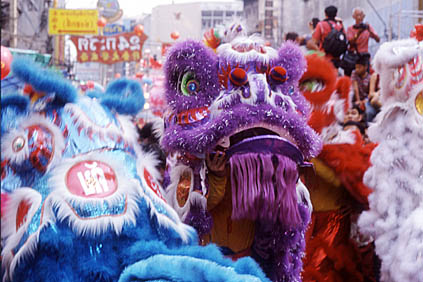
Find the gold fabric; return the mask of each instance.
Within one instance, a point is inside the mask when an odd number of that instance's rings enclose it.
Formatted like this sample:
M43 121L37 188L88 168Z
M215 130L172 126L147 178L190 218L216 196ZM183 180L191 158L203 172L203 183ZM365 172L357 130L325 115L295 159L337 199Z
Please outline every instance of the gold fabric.
M209 239L205 238L206 241L210 241L220 246L229 248L236 253L243 251L251 247L254 237L255 225L253 221L244 219L242 220L231 220L232 206L231 183L228 176L221 177L211 174L208 175L209 185L208 208L213 218L213 227Z

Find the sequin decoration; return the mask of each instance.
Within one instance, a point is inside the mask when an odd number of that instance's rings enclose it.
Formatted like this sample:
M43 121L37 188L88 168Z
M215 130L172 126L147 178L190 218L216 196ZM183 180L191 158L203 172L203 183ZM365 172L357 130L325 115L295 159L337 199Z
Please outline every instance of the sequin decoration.
M416 97L415 102L415 106L418 113L423 116L423 91L421 91Z
M98 218L104 216L109 216L122 215L126 212L127 200L125 195L119 201L119 203L112 205L106 201L94 203L88 203L80 205L75 203L71 203L72 208L76 215L82 219L91 219Z
M167 120L169 125L177 124L181 125L185 125L192 124L207 118L209 117L210 111L207 107L200 107L202 108L193 109L181 112L181 113L174 115L176 114L171 114Z
M179 182L177 186L176 196L178 204L181 207L185 206L186 202L187 202L190 189L191 185L191 176L190 172L186 171L180 176Z

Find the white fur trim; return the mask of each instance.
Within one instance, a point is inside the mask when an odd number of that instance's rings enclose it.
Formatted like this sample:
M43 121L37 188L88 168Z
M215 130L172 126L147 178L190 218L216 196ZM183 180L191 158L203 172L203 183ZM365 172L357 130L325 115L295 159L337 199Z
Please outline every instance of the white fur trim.
M177 165L172 167L170 174L170 183L167 189L166 198L168 202L173 208L181 219L183 221L186 217L190 209L191 205L191 194L193 194L193 176L194 178L193 172L191 168L182 164ZM191 176L191 181L190 188L187 201L183 207L180 207L177 198L177 187L179 183L180 177L184 172L189 172Z
M237 97L241 97L242 93L240 89L235 89L227 93L227 90L222 90L217 98L210 107L209 109L211 113L211 117L216 117L222 112L222 108L226 106L231 104Z
M310 215L312 214L313 208L311 200L309 191L307 188L300 179L299 179L296 185L297 201L299 203L306 204L306 205L308 208Z
M375 67L377 72L380 73L384 72L386 67L389 68L395 68L400 66L407 62L417 55L420 51L418 47L418 43L416 39L412 38L396 41L386 42L381 45L373 60L374 67Z
M61 131L58 127L48 120L43 116L39 114L33 114L26 119L22 121L19 129L12 131L5 136L2 140L2 145L1 143L3 158L8 159L13 162L20 164L29 157L28 140L27 132L25 134L25 129L31 126L38 125L45 128L52 134L53 142L52 146L53 150L52 158L49 163L47 167L47 172L60 159L65 148L65 141ZM23 149L18 152L14 152L12 148L14 139L19 136L23 137L25 140L25 144Z
M404 66L419 52L423 50L414 39L409 39L383 44L375 57L375 67L379 71L381 83L382 109L376 118L376 122L369 127L368 134L371 140L379 143L372 153L370 161L372 165L366 172L363 179L364 183L374 191L368 196L370 210L362 212L358 222L362 232L375 238L376 252L382 261L381 272L381 281L423 281L422 271L423 261L423 224L422 217L423 187L422 183L423 175L423 124L423 117L415 110L415 99L418 93L423 90L423 85L412 85L406 76L403 81L404 87L395 88L395 73L398 67ZM404 70L409 76L409 66L405 66Z
M15 129L7 133L1 140L1 147L2 159L8 160L12 163L16 164L20 164L27 159L28 159L29 155L28 142L26 131L21 128ZM23 147L20 151L16 152L13 149L13 144L15 140L20 137L23 138L24 142Z
M375 69L380 74L380 84L381 88L380 93L380 99L384 107L391 103L395 103L397 101L403 101L407 95L409 90L408 88L410 81L410 70L408 64L409 61L418 56L420 56L420 65L423 58L423 44L419 43L414 39L408 39L404 40L394 41L382 44L375 56L373 62ZM398 68L402 68L402 71L405 72L405 78L403 82L404 86L399 89L395 87L396 80L398 79Z
M191 227L181 222L179 215L172 207L174 206L166 193L160 185L159 187L160 191L163 196L167 202L167 204L151 190L145 182L144 176L144 168L146 168L156 180L161 179L161 175L153 165L154 154L150 154L142 152L141 151L139 156L138 154L137 170L142 180L143 186L139 191L146 201L151 209L150 214L152 216L156 216L158 221L161 226L175 230L181 237L184 242L190 241L189 240L194 231ZM167 215L160 213L156 210L155 205L159 205L165 210ZM146 193L148 196L144 197Z
M227 43L220 45L217 49L217 54L220 56L229 59L227 60L236 63L244 64L248 62L257 61L263 64L268 64L270 60L278 58L278 51L270 47L264 46L264 42L261 41L257 35L253 35L249 37L238 37L231 41L231 43ZM262 47L266 52L265 54L256 51L255 49L251 49L250 51L241 53L233 49L233 47L240 46L249 46L251 45L262 45Z
M352 129L348 130L342 130L342 129L338 131L338 132L333 138L329 140L325 140L325 144L355 144L356 140L356 135L354 134Z
M123 134L123 138L132 146L136 146L134 145L138 143L138 135L135 124L131 121L132 116L120 115L116 114L116 118L122 127Z
M97 124L89 117L84 113L78 104L73 104L67 103L64 108L65 111L71 114L74 123L77 128L82 127L83 130L90 128L93 132L99 136L108 136L113 135L116 140L120 137L122 137L122 129L118 126L111 120L106 126L102 126ZM105 111L100 106L89 99L85 99L81 98L81 102L90 103L94 106L98 108L99 112L101 110Z
M1 235L2 241L4 241L4 246L2 252L2 268L6 271L4 278L9 277L13 272L18 262L27 255L33 255L36 248L36 242L39 240L34 240L31 238L38 238L38 235L40 228L34 233L29 236L24 246L21 247L18 252L14 255L13 250L19 243L22 237L27 230L32 219L37 210L40 208L42 197L37 191L28 187L23 187L18 189L17 189L11 194L6 206L5 217L2 218L1 227L2 230ZM16 231L16 214L21 201L26 201L30 206L26 216L26 220L20 228Z
M152 127L154 136L159 139L159 142L160 144L164 135L164 121L163 119L159 117L155 117L149 122L152 122Z
M275 102L276 97L280 97L283 101L285 103L290 106L290 108L296 111L297 107L297 106L289 95L285 95L278 90L279 91L275 91L269 90L271 91L270 93L272 94L265 96L265 100L266 100L268 104L272 105L274 107L278 107Z
M68 218L72 229L77 234L82 236L86 234L95 236L107 231L110 227L116 234L120 233L124 224L135 224L136 220L136 215L139 211L136 201L138 194L139 186L127 172L125 168L124 164L119 163L111 157L99 152L92 152L85 155L75 157L64 161L52 171L52 176L49 180L49 186L55 188L49 196L52 207L56 205L58 220L62 221ZM82 161L98 161L108 164L114 171L118 187L114 193L104 198L86 198L72 194L68 189L66 183L67 174L71 167ZM111 206L118 204L125 196L126 204L125 212L121 215L107 216L101 216L94 219L86 218L80 218L73 209L72 206L78 206L82 207L86 204L97 204L102 205L105 201ZM55 217L51 208L45 211L45 218L53 220Z

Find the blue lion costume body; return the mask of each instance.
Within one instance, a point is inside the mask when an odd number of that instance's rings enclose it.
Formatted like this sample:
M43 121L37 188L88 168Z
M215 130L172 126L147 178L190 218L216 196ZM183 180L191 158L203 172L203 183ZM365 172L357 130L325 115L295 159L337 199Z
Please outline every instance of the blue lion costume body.
M13 72L24 83L30 84L33 90L29 97L18 94L1 97L1 119L2 212L2 281L269 281L258 266L251 258L244 258L234 262L224 257L215 245L199 246L196 232L193 228L182 223L175 212L164 200L154 155L144 152L137 142L137 133L129 117L143 107L143 97L141 87L134 81L123 79L112 82L104 93L92 93L86 96L79 96L71 84L49 72L17 58L12 65Z

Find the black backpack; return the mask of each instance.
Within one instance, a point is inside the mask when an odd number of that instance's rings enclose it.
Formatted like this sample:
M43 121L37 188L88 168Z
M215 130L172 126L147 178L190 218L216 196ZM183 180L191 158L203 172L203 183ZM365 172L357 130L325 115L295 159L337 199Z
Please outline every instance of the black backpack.
M339 31L336 29L334 27L328 20L324 20L330 25L331 29L329 33L325 38L322 45L324 50L326 54L329 54L337 58L338 57L346 52L348 46L348 42L343 28Z

